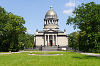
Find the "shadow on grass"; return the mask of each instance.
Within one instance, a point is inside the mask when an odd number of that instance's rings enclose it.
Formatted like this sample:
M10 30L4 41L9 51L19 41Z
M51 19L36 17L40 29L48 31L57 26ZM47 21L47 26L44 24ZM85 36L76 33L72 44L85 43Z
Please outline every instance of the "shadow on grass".
M71 58L82 59L100 59L100 57L93 56L89 56L85 55L87 56L74 56Z

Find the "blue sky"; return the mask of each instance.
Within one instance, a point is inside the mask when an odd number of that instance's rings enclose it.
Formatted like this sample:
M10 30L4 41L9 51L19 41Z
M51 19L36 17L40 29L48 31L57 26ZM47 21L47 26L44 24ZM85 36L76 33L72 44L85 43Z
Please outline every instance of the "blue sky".
M58 16L59 22L59 26L60 30L64 31L62 30L66 29L67 33L68 34L78 30L79 29L74 30L72 26L68 25L66 25L66 21L68 17L68 16L72 16L72 12L77 5L80 5L82 3L87 3L93 1L97 4L100 4L100 0L0 0L0 6L1 6L6 9L7 12L11 12L19 16L25 17L24 18L26 22L24 26L27 28L27 33L32 34L34 33L36 29L41 30L43 29L44 21L44 17L46 13L50 8L48 8L52 5L54 10L55 10Z

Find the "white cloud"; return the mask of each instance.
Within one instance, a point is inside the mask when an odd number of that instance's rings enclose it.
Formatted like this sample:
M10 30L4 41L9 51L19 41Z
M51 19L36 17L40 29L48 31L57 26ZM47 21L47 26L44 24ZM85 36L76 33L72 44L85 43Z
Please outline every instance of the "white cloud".
M70 9L68 10L64 10L63 13L69 15L67 14L72 14L73 10L74 9Z
M27 30L27 32L25 33L33 34L33 31L31 30Z
M75 3L71 2L67 3L64 5L67 7L75 7Z

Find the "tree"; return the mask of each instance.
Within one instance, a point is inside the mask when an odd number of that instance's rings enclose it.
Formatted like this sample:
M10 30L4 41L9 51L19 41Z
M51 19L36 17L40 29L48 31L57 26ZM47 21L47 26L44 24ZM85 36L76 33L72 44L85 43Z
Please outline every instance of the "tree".
M69 37L69 45L67 46L72 47L72 49L78 50L79 48L79 41L78 43L79 37L79 32L74 32L68 35Z
M34 44L33 45L34 40L34 36L30 34L20 34L19 41L19 45L21 50L31 48L33 48ZM24 37L24 38L23 39L23 37Z
M24 23L25 25L25 21L23 17L18 16L11 13L7 13L4 9L5 8L0 7L0 51L18 51L19 50L19 46L18 39L19 35L25 33L26 29L23 25Z
M0 51L8 49L5 47L4 49L2 45L4 44L1 44L7 41L8 40L3 41L5 37L6 38L7 37L3 36L4 30L3 29L5 26L5 22L6 24L7 18L8 18L7 13L4 9L5 8L0 7Z
M79 36L79 50L84 51L88 51L92 52L93 49L96 49L96 45L97 47L99 45L100 47L100 41L97 39L99 39L100 35L99 36L100 30L100 4L96 4L93 2L91 2L86 4L82 3L81 6L79 6L76 8L75 9L73 12L74 15L75 13L75 17L71 17L69 16L68 20L67 18L67 23L65 24L69 24L67 25L72 24L74 25L74 28L76 28L80 29ZM95 37L98 35L99 37Z

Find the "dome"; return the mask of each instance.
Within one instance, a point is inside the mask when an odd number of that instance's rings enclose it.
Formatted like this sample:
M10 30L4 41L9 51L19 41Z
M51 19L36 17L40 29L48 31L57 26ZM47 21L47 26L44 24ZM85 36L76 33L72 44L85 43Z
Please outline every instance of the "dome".
M49 11L48 10L45 16L45 19L52 18L57 19L58 18L56 12L52 9L51 8L52 8L51 6Z

